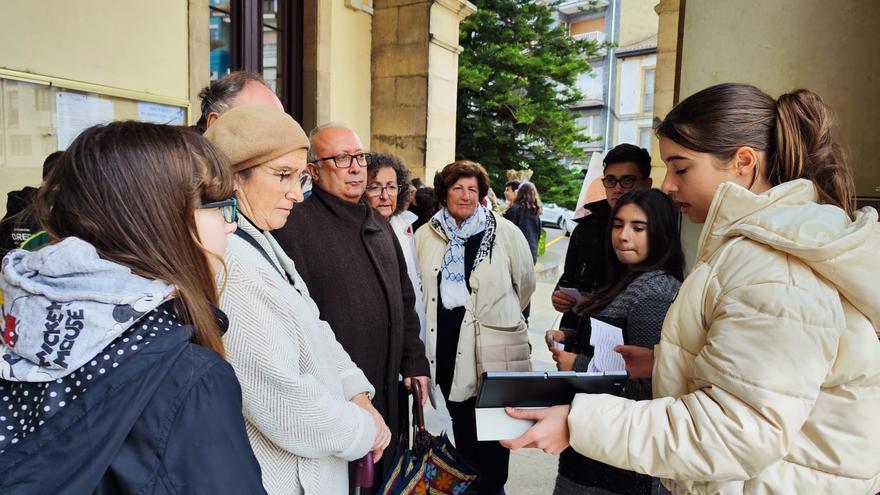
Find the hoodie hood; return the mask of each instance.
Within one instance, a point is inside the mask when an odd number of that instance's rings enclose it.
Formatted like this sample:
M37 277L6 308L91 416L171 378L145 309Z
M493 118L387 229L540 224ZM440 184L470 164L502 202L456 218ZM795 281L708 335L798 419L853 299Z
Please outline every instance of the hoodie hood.
M871 321L876 331L880 331L880 263L875 262L880 246L880 228L877 211L872 208L864 208L858 211L852 221L841 208L817 203L818 197L815 187L809 180L800 179L780 184L763 194L757 195L733 183L723 183L715 193L700 240L698 260L707 260L728 237L742 236L797 258L836 287L840 294Z
M2 333L0 344L0 378L10 381L29 382L48 382L67 376L92 359L143 316L173 296L173 287L157 280L150 280L134 274L127 267L100 258L92 245L80 239L72 237L34 252L15 250L3 258L0 288L4 294Z

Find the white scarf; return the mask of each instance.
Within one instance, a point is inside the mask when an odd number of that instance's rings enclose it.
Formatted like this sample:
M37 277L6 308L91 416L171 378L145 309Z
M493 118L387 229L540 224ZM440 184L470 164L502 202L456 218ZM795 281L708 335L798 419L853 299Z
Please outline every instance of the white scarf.
M472 236L485 230L487 225L487 210L482 205L478 205L476 211L459 226L446 208L442 208L433 216L448 238L448 243L441 267L442 272L440 286L440 292L443 305L447 310L466 305L470 295L465 279L465 242Z

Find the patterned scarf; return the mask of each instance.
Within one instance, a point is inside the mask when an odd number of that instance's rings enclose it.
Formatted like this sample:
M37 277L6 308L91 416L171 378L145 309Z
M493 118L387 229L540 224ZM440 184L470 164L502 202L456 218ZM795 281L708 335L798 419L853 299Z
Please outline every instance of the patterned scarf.
M495 224L490 214L483 205L478 205L477 210L459 226L445 207L435 214L432 220L433 225L444 232L448 240L447 248L441 266L442 273L441 277L440 290L443 305L447 310L466 305L470 294L465 279L465 243L470 237L486 230L489 223ZM487 245L488 235L485 235L480 250L474 264L474 269L488 252Z

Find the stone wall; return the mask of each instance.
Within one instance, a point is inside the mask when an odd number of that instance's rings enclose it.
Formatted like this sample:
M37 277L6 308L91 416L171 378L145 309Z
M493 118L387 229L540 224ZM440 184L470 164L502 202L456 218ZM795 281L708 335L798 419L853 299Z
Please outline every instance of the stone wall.
M371 150L399 155L416 176L431 180L437 169L454 160L458 56L461 50L458 44L459 22L475 11L473 5L464 0L375 0L374 6L372 37Z

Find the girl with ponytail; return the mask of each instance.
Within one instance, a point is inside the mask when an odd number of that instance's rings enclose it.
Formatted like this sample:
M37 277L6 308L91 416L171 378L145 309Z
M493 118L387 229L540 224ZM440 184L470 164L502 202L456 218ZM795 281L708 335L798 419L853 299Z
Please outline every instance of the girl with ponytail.
M513 417L539 420L525 435L505 443L511 448L534 447L557 453L570 444L580 454L613 466L659 477L675 493L825 493L876 494L880 488L880 431L873 425L880 414L880 263L873 262L880 247L877 211L868 208L856 211L852 174L834 130L832 112L815 93L801 89L774 99L755 87L743 84L722 84L702 90L678 104L656 129L667 174L662 186L691 221L704 224L692 273L687 277L663 324L660 344L653 349L621 349L631 377L653 377L653 400L637 402L607 395L578 395L571 405L531 411L509 410Z

